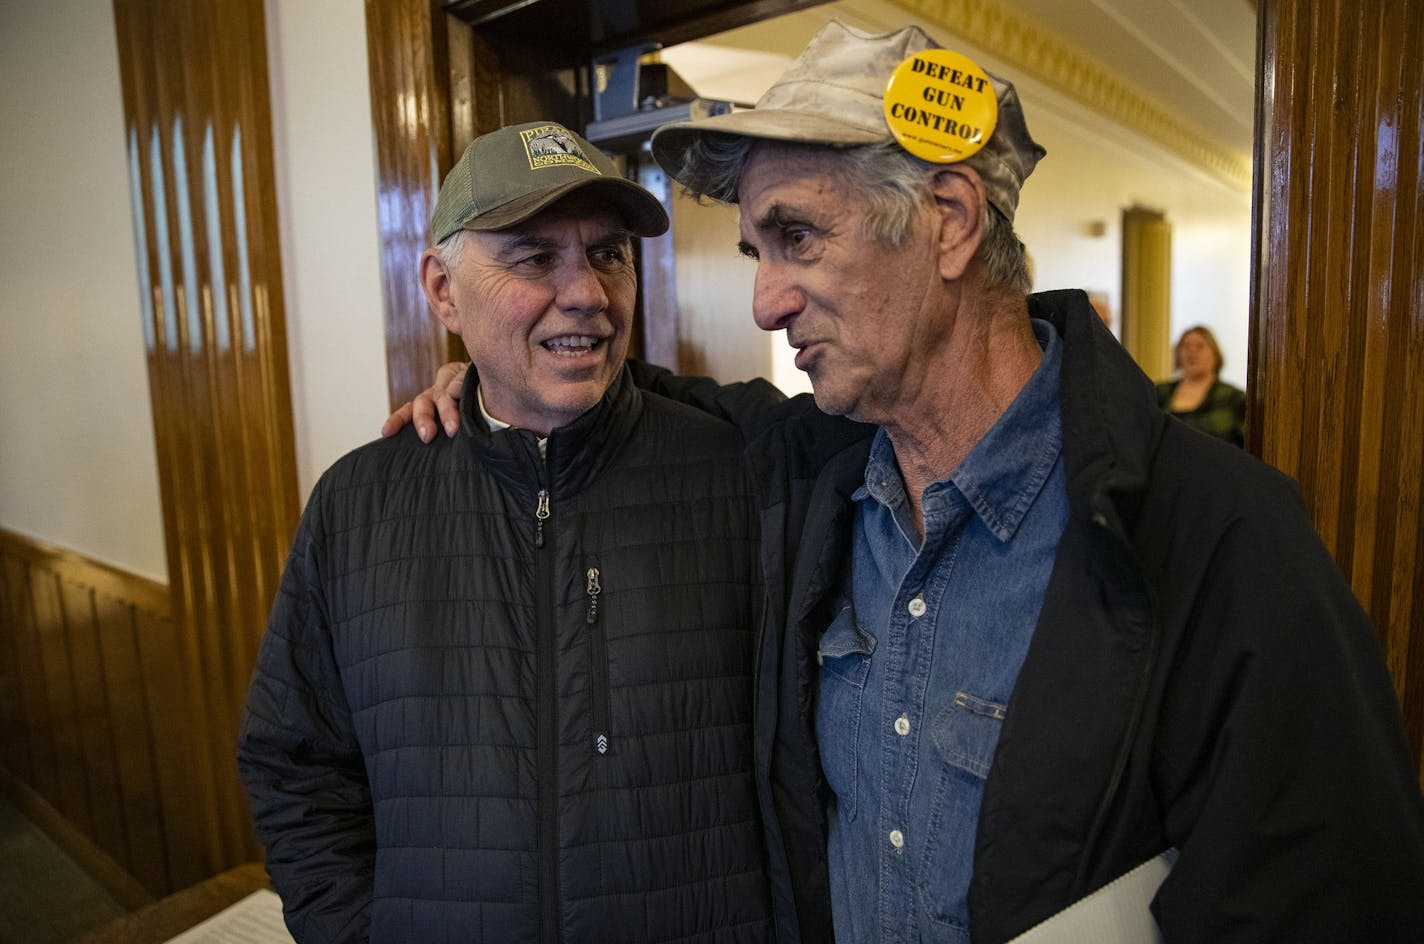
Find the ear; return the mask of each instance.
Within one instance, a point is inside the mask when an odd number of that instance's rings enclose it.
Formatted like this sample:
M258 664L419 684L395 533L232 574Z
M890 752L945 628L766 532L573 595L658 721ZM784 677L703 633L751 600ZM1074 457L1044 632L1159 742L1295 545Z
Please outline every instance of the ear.
M453 277L445 263L433 248L427 248L422 254L419 264L419 278L431 310L442 324L453 334L458 336L461 332L459 313L453 299Z
M974 169L960 165L947 165L936 171L931 178L931 188L939 215L939 268L941 277L947 280L956 280L963 277L983 238L984 214L987 203L982 181Z

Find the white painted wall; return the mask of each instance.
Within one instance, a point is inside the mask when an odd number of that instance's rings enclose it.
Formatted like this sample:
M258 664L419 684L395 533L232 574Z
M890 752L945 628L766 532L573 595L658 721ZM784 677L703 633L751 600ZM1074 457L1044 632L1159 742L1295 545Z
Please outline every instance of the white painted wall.
M1189 166L1146 141L1120 129L1109 130L1087 113L1025 82L1024 105L1032 133L1049 151L1024 187L1016 227L1035 260L1035 290L1071 287L1103 291L1110 297L1114 330L1120 334L1122 210L1135 204L1163 211L1172 227L1171 334L1173 340L1188 327L1206 323L1217 337L1225 358L1223 380L1245 387L1249 297L1251 204L1249 190L1233 188ZM1090 235L1094 223L1102 228L1101 236Z
M1185 330L1197 324L1206 324L1216 337L1224 358L1221 379L1242 388L1246 388L1249 330L1250 268L1239 261L1249 257L1249 200L1247 196L1247 208L1238 215L1225 215L1219 219L1197 218L1175 224L1173 231L1172 337L1174 344Z
M114 20L110 0L0 3L0 292L0 509L0 525L159 580L166 579L166 561L136 270Z
M370 112L364 4L361 0L267 0L266 10L274 144L299 487L303 502L320 474L343 453L378 436L380 423L388 413L373 139ZM416 260L410 260L409 278L416 278Z

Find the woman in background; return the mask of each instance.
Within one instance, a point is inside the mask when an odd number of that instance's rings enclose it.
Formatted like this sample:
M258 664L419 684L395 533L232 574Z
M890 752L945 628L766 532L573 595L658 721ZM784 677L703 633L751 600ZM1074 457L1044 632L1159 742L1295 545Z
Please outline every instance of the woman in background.
M1158 401L1163 410L1202 431L1240 446L1244 445L1243 431L1246 401L1244 391L1219 379L1223 358L1215 337L1206 326L1196 326L1186 330L1179 339L1174 352L1175 379L1157 383Z

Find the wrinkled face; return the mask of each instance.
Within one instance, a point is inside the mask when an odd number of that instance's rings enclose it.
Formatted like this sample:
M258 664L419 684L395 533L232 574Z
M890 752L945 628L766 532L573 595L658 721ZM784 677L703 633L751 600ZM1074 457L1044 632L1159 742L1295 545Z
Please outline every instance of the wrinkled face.
M1216 375L1218 367L1214 353L1209 343L1198 331L1188 331L1179 341L1177 352L1177 362L1184 375L1194 378L1199 378Z
M496 419L546 435L554 428L568 424L597 403L622 367L628 346L637 286L630 234L614 212L570 197L519 226L495 232L473 232L447 283L454 316L441 320L461 337L479 376L485 407Z
M788 343L797 350L795 364L811 378L817 404L823 411L869 422L883 422L918 389L935 328L928 304L932 288L939 282L931 208L922 207L902 248L889 249L863 234L864 207L840 191L836 175L837 156L824 151L761 143L754 148L739 185L741 252L757 262L753 307L754 320L766 331L786 329Z

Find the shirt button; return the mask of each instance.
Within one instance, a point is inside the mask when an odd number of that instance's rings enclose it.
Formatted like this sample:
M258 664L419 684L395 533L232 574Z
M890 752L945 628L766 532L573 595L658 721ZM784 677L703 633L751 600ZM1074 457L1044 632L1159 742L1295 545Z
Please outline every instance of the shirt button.
M907 608L910 615L915 618L923 616L927 608L925 603L922 598L916 597L910 601Z
M903 834L900 830L896 829L889 832L889 840L892 846L898 850L903 848L904 844L904 838Z
M902 715L894 721L894 729L899 735L904 736L908 735L910 731L910 723L906 715Z

